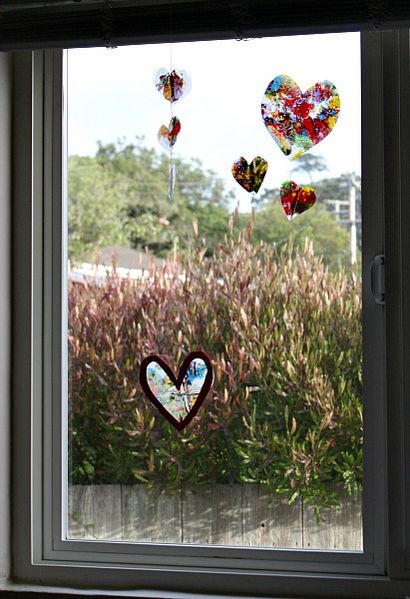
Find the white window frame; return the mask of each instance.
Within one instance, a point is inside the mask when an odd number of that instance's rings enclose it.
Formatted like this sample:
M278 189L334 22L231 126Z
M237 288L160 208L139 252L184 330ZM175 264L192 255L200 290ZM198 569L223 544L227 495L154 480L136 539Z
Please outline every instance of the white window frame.
M68 389L62 373L67 354L61 348L68 322L63 318L66 290L61 265L65 263L64 222L65 205L63 119L64 75L62 50L26 52L15 54L14 187L14 271L21 273L14 285L13 364L14 462L13 493L13 576L18 581L79 587L135 589L136 593L153 588L158 598L162 592L236 594L275 596L304 593L306 597L401 597L410 592L410 557L406 551L410 528L405 493L410 484L405 467L405 451L410 451L404 429L410 416L405 402L404 361L406 356L404 299L410 296L403 255L410 242L410 211L405 204L405 194L410 188L410 172L405 135L400 135L401 128L410 127L404 108L410 98L408 32L362 33L363 108L362 113L364 251L363 255L364 379L365 411L365 421L364 552L297 550L70 540L63 539L64 521L64 484L67 474L63 459L66 449L61 440L67 418L62 398ZM370 261L378 254L386 254L387 307L375 305L370 289Z

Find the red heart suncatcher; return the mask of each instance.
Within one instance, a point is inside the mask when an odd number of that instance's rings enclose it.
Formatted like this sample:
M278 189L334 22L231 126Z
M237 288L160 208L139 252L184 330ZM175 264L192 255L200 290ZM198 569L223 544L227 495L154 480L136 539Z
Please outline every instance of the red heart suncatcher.
M280 188L280 197L283 208L288 220L292 220L296 215L301 214L313 206L316 200L316 195L313 188L306 186L300 186L292 181L285 181Z
M176 142L181 129L181 123L178 117L173 116L170 121L168 127L162 124L158 132L158 141L164 148L168 150L172 149Z
M336 124L340 110L340 98L336 88L329 80L316 83L303 93L294 80L286 75L279 75L272 80L265 90L261 105L261 112L264 123L276 143L287 157L292 160L300 156L324 139L332 130Z
M188 354L181 366L176 377L170 365L157 355L148 356L141 363L139 376L140 384L146 396L164 417L179 431L183 430L194 418L208 394L213 384L213 370L210 358L207 354L201 351L195 351Z

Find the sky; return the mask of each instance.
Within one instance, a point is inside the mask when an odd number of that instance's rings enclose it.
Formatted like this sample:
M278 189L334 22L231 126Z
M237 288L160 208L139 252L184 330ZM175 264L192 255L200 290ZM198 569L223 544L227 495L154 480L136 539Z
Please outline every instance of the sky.
M289 178L296 180L301 176L290 171L298 164L284 156L265 127L260 112L261 99L266 88L274 77L285 74L294 79L303 92L318 81L329 80L337 87L341 101L341 109L338 121L332 132L308 153L323 156L328 164L328 172L319 176L337 176L345 172L360 172L360 33L345 33L258 39L183 43L120 47L116 49L95 48L68 50L68 154L95 155L98 140L106 144L121 139L131 142L143 135L145 145L163 151L156 138L161 124L168 125L170 118L170 105L155 88L155 75L160 68L183 70L190 74L191 89L182 99L174 104L174 113L182 122L181 132L174 147L174 154L183 158L199 158L205 169L211 169L224 180L228 189L234 189L241 210L249 209L250 197L234 180L231 174L232 163L242 155L250 162L258 154L268 161L269 168L261 189L276 187Z

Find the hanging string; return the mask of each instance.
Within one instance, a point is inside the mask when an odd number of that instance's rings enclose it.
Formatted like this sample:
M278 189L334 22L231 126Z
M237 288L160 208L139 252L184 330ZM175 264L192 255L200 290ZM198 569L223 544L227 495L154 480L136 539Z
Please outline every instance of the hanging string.
M176 176L176 168L174 163L173 154L173 144L170 148L169 159L169 178L168 197L168 201L172 202L174 195ZM173 11L171 3L169 8L170 12L170 32L169 55L170 75L171 93L173 97L173 86L172 84L173 80L172 76L173 70ZM170 103L170 122L173 123L173 100Z
M252 38L246 36L243 30L244 25L248 28L255 24L255 18L251 9L250 11L250 4L249 0L230 0L227 4L228 9L232 17L232 25L234 36L237 41L247 41Z
M181 123L178 117L174 116L173 103L179 100L185 94L190 90L190 79L187 73L184 71L177 72L174 68L173 59L173 32L172 7L170 4L170 13L169 17L170 21L169 46L169 63L168 70L161 69L157 72L155 81L156 86L163 96L170 104L170 119L168 127L165 124L160 127L158 134L159 143L167 149L169 154L169 180L167 197L169 201L173 201L176 178L176 166L173 153L173 147L176 142L181 129Z
M173 161L173 153L171 148L170 153L169 178L168 200L171 202L173 200L176 178L176 166Z
M173 43L172 34L171 36L170 43L169 43L170 61L170 69L172 72L173 64ZM172 21L171 22L172 24Z
M105 9L101 19L101 24L103 31L103 39L106 49L115 49L118 47L112 42L113 26L114 16L113 16L111 4L109 0L105 0Z

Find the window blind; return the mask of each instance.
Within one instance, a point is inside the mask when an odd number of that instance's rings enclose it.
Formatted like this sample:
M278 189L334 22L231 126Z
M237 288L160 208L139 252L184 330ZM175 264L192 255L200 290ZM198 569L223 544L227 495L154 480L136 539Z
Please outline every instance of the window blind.
M362 30L386 30L410 25L410 2L406 0L334 0L326 3L321 0L172 0L50 0L46 2L35 0L11 0L0 3L0 50L55 47L108 46L156 42L235 38L243 39L268 35L281 35Z

